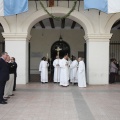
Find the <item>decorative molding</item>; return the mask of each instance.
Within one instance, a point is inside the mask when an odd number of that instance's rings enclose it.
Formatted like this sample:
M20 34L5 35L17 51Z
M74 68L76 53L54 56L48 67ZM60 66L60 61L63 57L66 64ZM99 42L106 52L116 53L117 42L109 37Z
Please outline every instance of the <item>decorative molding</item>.
M112 36L112 34L86 34L84 37L84 39L88 42L109 42L109 41Z
M2 33L2 35L5 39L5 41L27 41L28 40L29 41L31 37L31 35L29 35L26 33Z

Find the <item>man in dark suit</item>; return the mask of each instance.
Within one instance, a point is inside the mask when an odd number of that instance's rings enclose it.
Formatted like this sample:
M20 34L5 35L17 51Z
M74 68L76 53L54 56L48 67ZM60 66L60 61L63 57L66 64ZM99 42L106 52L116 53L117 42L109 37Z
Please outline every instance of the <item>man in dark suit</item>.
M14 80L13 91L17 90L16 89L16 83L17 71L17 63L15 62L15 58L13 57L11 57L11 63L12 63L14 67L13 70L14 76Z
M6 62L6 61L8 54L7 52L3 52L1 57L0 60L0 104L7 104L7 102L5 102L4 97L3 99L5 85L7 80L9 80L9 68L7 63Z

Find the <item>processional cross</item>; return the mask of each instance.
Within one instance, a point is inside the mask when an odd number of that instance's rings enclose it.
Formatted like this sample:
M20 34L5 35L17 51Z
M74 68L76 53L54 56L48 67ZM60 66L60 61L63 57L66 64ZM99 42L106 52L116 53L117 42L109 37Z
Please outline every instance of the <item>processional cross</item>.
M59 48L59 45L56 50L55 48L56 52L57 50L57 55L59 58L59 54L60 50L63 50ZM58 67L57 68L57 83L58 81ZM57 66L60 66L59 65L59 60L58 58L58 62Z
M54 49L57 51L57 55L59 58L59 53L62 49L61 50L58 46L57 49Z

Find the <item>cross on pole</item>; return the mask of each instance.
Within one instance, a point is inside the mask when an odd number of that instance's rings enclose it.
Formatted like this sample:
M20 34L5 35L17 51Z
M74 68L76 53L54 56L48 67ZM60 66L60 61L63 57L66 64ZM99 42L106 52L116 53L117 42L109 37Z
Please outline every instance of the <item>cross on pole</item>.
M57 49L54 49L57 51L57 55L59 58L59 53L62 49L61 50L58 46Z

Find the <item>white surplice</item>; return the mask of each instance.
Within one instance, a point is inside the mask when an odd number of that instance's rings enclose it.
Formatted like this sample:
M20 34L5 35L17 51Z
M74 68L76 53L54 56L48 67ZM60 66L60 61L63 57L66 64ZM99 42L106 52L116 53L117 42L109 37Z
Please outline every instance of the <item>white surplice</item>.
M61 68L60 73L60 85L64 86L68 86L69 84L69 70L68 66L69 68L68 61L67 60L63 58L60 62L60 70Z
M40 63L39 67L39 71L42 72L40 74L41 78L41 82L46 83L44 82L48 82L48 67L49 65L47 61L42 60Z
M54 82L60 82L60 59L56 59L53 61L54 71L54 80L53 78Z
M78 86L81 87L86 87L86 82L85 69L85 65L83 61L80 61L78 67Z
M77 78L77 70L78 64L77 60L75 60L71 63L70 68L71 74L70 72L71 76L70 82L75 83L79 82L78 81Z
M69 78L71 81L72 78L70 66L72 62L72 60L70 59L68 59L68 64L69 68L68 66L69 70Z

